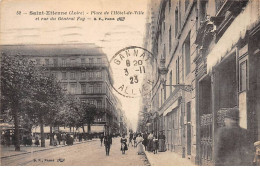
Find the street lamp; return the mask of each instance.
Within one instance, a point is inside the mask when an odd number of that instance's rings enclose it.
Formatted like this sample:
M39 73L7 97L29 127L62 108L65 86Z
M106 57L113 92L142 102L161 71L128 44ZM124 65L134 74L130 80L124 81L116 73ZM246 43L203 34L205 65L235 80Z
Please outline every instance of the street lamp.
M176 88L177 87L187 92L192 92L193 90L192 85L181 84L171 85L166 84L166 77L168 72L168 68L165 67L165 59L161 59L160 62L160 68L159 66L158 70L160 77L160 81L163 86L164 89L167 86L172 86Z

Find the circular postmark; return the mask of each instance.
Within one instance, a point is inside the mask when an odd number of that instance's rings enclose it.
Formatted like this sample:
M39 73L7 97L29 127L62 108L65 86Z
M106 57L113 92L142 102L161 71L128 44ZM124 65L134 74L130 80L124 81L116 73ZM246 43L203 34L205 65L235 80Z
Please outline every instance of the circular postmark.
M120 50L114 55L110 61L110 66L112 70L113 76L113 81L112 86L121 96L132 98L141 96L146 95L151 91L154 85L153 74L153 68L152 70L153 65L156 61L151 52L143 48L135 46L131 46Z

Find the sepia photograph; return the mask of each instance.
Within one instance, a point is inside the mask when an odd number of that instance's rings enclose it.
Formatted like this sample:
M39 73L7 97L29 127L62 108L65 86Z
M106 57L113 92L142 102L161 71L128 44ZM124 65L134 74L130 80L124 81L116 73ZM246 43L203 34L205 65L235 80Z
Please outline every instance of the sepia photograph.
M260 0L0 0L0 99L0 141L0 166L145 166L260 166Z

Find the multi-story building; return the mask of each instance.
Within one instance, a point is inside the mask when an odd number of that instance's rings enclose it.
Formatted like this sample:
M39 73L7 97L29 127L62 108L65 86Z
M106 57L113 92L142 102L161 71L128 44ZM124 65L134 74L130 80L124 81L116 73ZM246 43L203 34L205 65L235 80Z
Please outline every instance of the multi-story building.
M253 143L260 139L260 111L260 101L259 97L260 93L260 82L259 78L260 68L260 44L260 0L242 0L234 1L222 0L202 1L197 1L198 5L198 33L196 38L197 50L197 57L193 60L196 64L196 89L197 95L196 99L197 129L197 143L198 141L197 151L198 163L204 165L210 165L214 164L214 147L215 133L219 127L223 125L223 121L226 111L230 108L237 107L240 111L240 118L239 122L241 127L247 129L250 134L249 140Z
M154 78L155 86L152 92L151 102L152 104L151 112L153 120L153 130L154 134L158 134L160 132L164 132L166 139L166 146L169 151L174 151L180 154L185 158L186 154L189 158L195 158L196 154L196 120L195 116L190 116L196 112L192 112L191 105L195 105L194 90L191 91L186 89L191 89L195 78L194 74L195 64L193 65L191 61L195 58L196 48L194 45L196 34L196 12L195 1L184 1L162 0L158 6L159 9L157 14L156 25L154 25L155 39L150 39L152 53L157 60L157 62L154 66Z
M35 61L37 65L47 68L45 72L46 75L51 74L56 77L64 90L73 95L82 101L95 105L99 109L103 109L105 113L102 117L95 117L95 125L106 126L106 131L116 134L119 133L119 123L120 119L118 113L119 109L121 109L121 104L114 94L112 92L112 86L113 81L107 57L98 46L91 44L58 44L56 45L10 45L2 46L2 51L14 55L19 54L30 58Z
M173 151L182 155L182 157L191 159L194 163L202 165L214 165L214 134L219 126L223 126L223 118L228 108L238 107L240 111L240 126L248 129L251 134L250 138L253 146L254 141L259 140L259 91L259 51L259 39L260 1L250 0L240 0L236 1L224 0L161 0L158 9L156 25L151 20L147 27L147 34L145 40L145 47L153 53L157 60L157 64L153 65L154 75L157 76L150 77L156 82L151 97L151 107L149 113L151 113L153 118L152 131L156 134L161 131L165 133L166 137L166 144L168 151ZM151 33L155 32L155 36Z

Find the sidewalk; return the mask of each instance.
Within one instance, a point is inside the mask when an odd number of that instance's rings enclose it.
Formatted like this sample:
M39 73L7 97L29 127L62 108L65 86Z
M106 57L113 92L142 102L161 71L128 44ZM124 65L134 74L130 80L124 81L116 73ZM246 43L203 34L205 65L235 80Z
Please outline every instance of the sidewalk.
M150 162L151 166L195 166L195 164L193 164L191 160L184 158L180 157L182 156L178 154L177 153L168 151L164 152L158 152L157 154L153 154L153 152L151 152L145 151L145 153L149 162Z
M6 158L11 156L15 156L18 155L31 153L41 151L57 148L63 147L67 145L63 145L61 141L61 145L54 146L50 146L49 142L50 142L49 138L48 140L45 140L45 147L42 147L38 146L38 147L33 144L32 146L27 146L21 145L20 147L20 151L15 151L14 145L12 145L9 147L1 145L0 149L1 157L2 158ZM84 141L84 139L82 142L74 141L73 145L77 144L86 143L86 142L100 140L98 139L91 139L93 140L88 140Z

